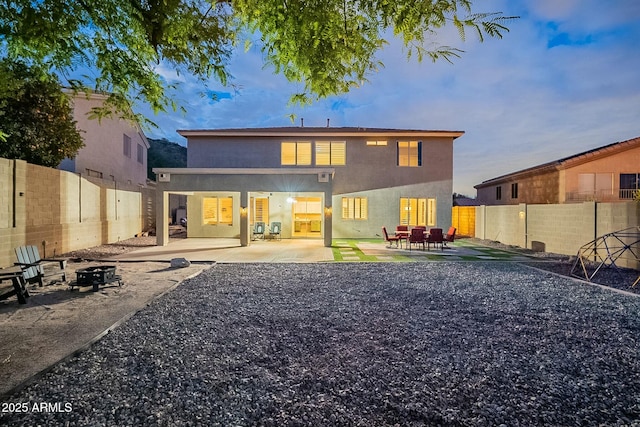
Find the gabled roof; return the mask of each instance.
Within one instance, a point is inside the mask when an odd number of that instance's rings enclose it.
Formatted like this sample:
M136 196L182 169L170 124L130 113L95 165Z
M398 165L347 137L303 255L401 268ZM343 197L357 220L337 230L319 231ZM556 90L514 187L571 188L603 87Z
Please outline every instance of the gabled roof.
M640 137L610 144L573 155L518 171L507 174L484 181L480 184L473 187L477 189L502 182L517 179L548 172L562 170L605 157L635 148L640 147Z
M176 132L185 137L190 137L199 136L203 137L222 136L268 136L285 137L304 136L324 136L328 135L345 137L350 136L378 136L389 135L401 137L446 137L457 138L463 135L464 131L434 130L400 129L380 128L348 127L302 127L290 126L292 127L239 128L231 129L179 130Z

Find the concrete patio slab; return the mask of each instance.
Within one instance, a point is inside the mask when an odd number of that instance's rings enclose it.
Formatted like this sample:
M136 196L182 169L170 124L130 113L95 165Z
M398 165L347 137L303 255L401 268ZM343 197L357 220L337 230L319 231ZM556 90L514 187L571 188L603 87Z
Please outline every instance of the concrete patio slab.
M172 241L166 246L147 247L114 257L112 261L169 261L173 258L184 258L192 262L249 263L258 262L281 263L307 263L329 261L334 260L331 248L325 247L322 240L294 239L252 241L249 246L241 247L239 239L219 238L188 238Z

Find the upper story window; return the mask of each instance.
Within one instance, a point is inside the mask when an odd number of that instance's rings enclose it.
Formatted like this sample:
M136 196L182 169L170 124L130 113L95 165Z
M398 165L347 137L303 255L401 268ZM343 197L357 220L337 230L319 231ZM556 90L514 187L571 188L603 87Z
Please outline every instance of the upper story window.
M397 152L397 165L405 167L417 167L422 165L422 141L398 141Z
M123 136L123 154L127 157L131 158L131 138L125 134Z
M334 141L319 141L315 143L315 153L316 157L315 162L316 165L346 165L346 142L342 141L338 142Z
M366 145L369 146L385 146L387 145L387 141L385 140L377 140L373 141L366 141Z
M513 199L517 199L518 197L518 183L512 183L511 186L511 198Z
M144 160L144 152L143 147L141 144L137 144L137 159L138 163L143 164Z
M497 186L496 189L496 200L501 200L502 198L502 188L501 186Z
M619 199L633 199L636 191L640 189L640 173L630 173L624 174L620 173L620 190Z
M281 165L311 165L311 142L281 142Z

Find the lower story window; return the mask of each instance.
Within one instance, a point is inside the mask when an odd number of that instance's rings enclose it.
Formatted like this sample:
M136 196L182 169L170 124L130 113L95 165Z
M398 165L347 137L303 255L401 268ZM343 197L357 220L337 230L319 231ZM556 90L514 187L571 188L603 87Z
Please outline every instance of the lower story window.
M251 220L251 224L258 222L262 222L269 223L269 199L260 197L261 198L251 198L251 205L253 206Z
M368 215L367 197L342 197L342 219L346 219L363 220L367 219Z
M218 224L231 225L233 224L233 197L203 197L203 210L202 208L203 215L203 224L218 225Z
M436 223L436 199L430 198L400 198L400 225L417 226L434 226Z

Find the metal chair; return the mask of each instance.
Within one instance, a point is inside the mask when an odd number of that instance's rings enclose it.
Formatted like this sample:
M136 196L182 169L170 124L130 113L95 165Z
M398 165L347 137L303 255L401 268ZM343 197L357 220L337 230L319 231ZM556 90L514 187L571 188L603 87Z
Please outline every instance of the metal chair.
M455 238L455 236L457 229L454 227L450 227L447 233L444 237L443 240L443 245L445 249L447 247L447 243L449 242L453 243Z
M387 247L391 248L391 245L394 241L396 246L397 247L401 246L402 238L401 236L397 235L393 236L389 236L385 226L383 226L382 229L384 238L387 243L388 241L388 245Z
M269 236L270 238L280 240L281 238L281 222L272 222L270 228L270 232Z
M252 234L252 240L263 239L264 239L265 231L265 223L263 222L257 222L254 224L254 228Z
M429 234L426 240L427 248L428 250L432 242L437 249L438 243L443 251L444 247L444 238L443 233L441 228L431 228L429 232Z
M411 229L411 233L409 234L408 243L409 249L411 250L413 244L421 244L423 247L423 251L425 248L425 230L422 228L416 227Z

